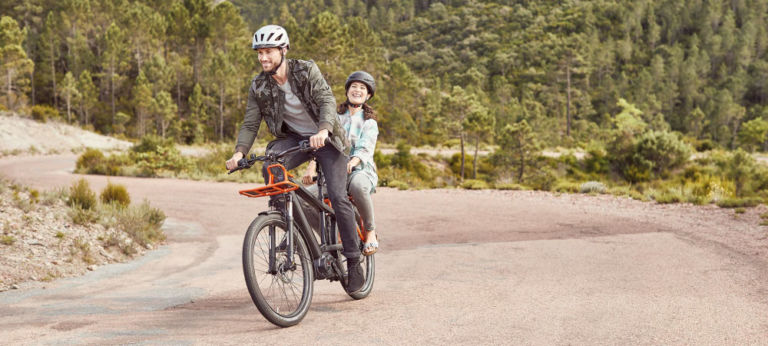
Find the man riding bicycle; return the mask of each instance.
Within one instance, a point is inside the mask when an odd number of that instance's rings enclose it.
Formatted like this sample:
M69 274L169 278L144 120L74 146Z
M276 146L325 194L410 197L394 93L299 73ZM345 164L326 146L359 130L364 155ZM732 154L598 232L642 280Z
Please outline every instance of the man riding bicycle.
M360 264L360 252L352 205L347 195L347 164L350 147L344 131L336 115L336 102L331 90L316 64L311 61L284 58L290 47L288 35L285 29L276 25L266 25L254 33L251 46L257 52L263 71L253 79L249 91L245 117L239 132L234 155L225 163L228 170L237 168L237 162L249 152L257 135L262 119L266 122L269 132L277 138L267 145L267 152L279 152L295 146L302 140L308 139L312 147L317 149L315 157L325 175L330 200L336 213L344 250L343 255L347 258L348 276L347 290L351 292L359 290L364 284L363 270ZM311 158L309 154L299 152L287 159L284 166L291 170ZM264 165L263 172L266 182L268 174ZM278 203L271 201L272 206Z

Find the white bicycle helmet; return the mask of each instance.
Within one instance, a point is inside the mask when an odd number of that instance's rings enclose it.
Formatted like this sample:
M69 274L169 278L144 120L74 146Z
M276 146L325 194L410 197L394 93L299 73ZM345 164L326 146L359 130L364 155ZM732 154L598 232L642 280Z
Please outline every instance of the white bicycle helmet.
M275 47L282 48L284 47L290 49L290 44L287 32L283 27L276 25L267 25L257 30L253 35L252 46L254 50L262 48L271 48Z

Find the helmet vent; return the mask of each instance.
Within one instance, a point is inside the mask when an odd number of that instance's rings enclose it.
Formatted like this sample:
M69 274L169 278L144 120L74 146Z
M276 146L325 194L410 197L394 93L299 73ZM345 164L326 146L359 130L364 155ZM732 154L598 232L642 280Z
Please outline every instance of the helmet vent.
M260 40L263 41L264 39L264 34L262 33L260 37Z
M281 34L275 38L276 41L280 41L283 35L284 34Z
M272 34L271 32L267 38L267 41L269 41L272 37L274 35L274 31Z

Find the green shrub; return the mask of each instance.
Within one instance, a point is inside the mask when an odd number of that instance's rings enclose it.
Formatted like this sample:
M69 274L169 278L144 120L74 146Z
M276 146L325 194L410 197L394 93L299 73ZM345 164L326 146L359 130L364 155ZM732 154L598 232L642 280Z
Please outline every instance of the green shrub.
M77 207L81 209L88 210L93 208L96 204L96 195L90 188L89 184L86 180L82 178L79 180L70 187L69 200L69 205L73 207Z
M381 153L381 151L377 149L374 152L374 161L377 167L379 168L388 167L391 165L392 159L392 155L388 155Z
M35 189L31 189L29 192L29 196L31 204L32 203L37 203L39 200L40 195L39 191Z
M603 183L595 181L590 181L582 184L581 185L579 189L579 192L584 193L598 193L602 194L606 192L606 187Z
M411 170L412 162L412 158L410 152L411 146L402 141L397 144L397 152L393 156L391 162L393 166L407 170Z
M764 220L768 220L768 212L764 213L763 212L760 216L760 218Z
M577 183L566 181L558 181L552 190L556 192L567 193L575 193L579 192L580 185Z
M679 203L683 201L683 197L681 195L679 191L672 190L669 190L656 194L653 196L656 201L661 204Z
M136 153L154 153L158 152L159 148L166 147L174 147L174 142L170 139L163 139L162 137L155 135L146 135L141 138L140 142L133 146L131 150Z
M178 173L190 165L189 160L181 155L178 149L173 146L158 146L156 152L138 152L133 154L132 156L136 163L141 176L147 176L149 177L158 176L161 171L168 171Z
M557 182L557 177L551 168L547 167L541 167L543 168L537 169L526 176L524 183L530 187L535 190L547 191L551 191Z
M615 196L633 198L631 199L642 201L646 201L649 199L645 195L640 192L635 190L628 186L617 186L619 187L614 187L608 190L608 193Z
M60 118L59 112L54 108L50 106L46 105L36 105L31 108L31 112L32 118L40 122L46 123L49 119L54 120Z
M117 225L123 229L134 241L140 245L145 246L152 243L165 240L165 236L161 229L162 224L166 217L162 211L156 208L151 207L146 200L141 205L135 208L126 208L116 215L117 221Z
M750 207L754 207L762 203L763 203L762 199L757 197L737 197L733 198L727 198L717 201L717 205L722 208L729 208Z
M456 153L451 156L449 161L450 169L456 176L460 176L461 172L461 153ZM471 176L473 169L473 156L465 153L464 172L464 178Z
M485 181L473 179L468 179L461 183L461 187L465 189L474 190L488 189L490 187L489 186Z
M593 144L587 149L587 153L584 159L584 171L589 173L600 174L608 174L610 167L610 161L607 153L605 149L601 145Z
M0 242L1 244L9 246L14 244L16 241L15 237L8 235L2 235L4 236L0 236Z
M637 182L648 181L654 175L664 177L671 170L681 166L690 158L691 148L674 133L663 131L647 131L637 138L627 135L617 134L608 147L608 151L613 167L629 182Z
M500 190L526 190L528 189L524 186L518 184L512 183L500 183L502 184L497 184L495 185L495 189Z
M76 171L88 174L106 174L105 164L105 156L100 150L92 148L87 148L79 157L76 163Z
M100 196L103 203L107 204L114 203L123 207L130 205L130 198L129 194L125 187L126 186L109 183L102 191Z
M752 181L757 170L755 161L750 154L741 149L739 149L731 154L724 168L725 174L734 184L735 191L734 192L736 196L744 196L752 192L748 187Z
M737 214L744 214L746 211L747 210L743 207L738 207L734 209L734 212Z
M717 146L712 140L708 139L703 139L705 140L700 140L696 142L695 147L696 151L701 152L703 152L711 150L716 148Z
M73 223L80 225L88 225L93 223L98 220L98 215L95 210L89 209L85 209L77 205L73 205L70 209L68 214Z
M397 188L399 190L408 190L411 186L405 182L397 180L391 180L389 181L388 181L386 186L389 187Z

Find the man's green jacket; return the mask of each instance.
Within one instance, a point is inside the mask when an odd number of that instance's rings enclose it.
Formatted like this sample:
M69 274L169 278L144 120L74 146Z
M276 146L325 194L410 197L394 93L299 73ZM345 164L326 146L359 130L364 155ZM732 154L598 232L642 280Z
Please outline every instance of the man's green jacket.
M299 99L307 112L320 130L327 129L330 134L331 143L337 150L348 155L350 146L336 113L336 103L332 92L316 64L312 61L286 59L287 67L287 80L293 92ZM283 138L287 136L283 131L285 93L281 90L273 77L263 72L252 80L249 92L245 116L239 134L235 150L247 155L257 135L262 119L266 122L269 130L276 138Z

